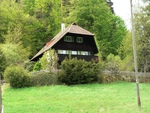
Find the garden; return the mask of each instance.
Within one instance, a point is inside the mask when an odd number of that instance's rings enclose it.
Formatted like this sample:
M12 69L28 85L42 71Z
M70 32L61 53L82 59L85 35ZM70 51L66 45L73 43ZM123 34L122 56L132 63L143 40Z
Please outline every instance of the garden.
M150 102L149 93L148 87L149 89L150 84L142 83L140 85L142 107L138 108L137 101L135 78L130 77L130 79L124 76L122 77L118 75L118 70L114 67L112 68L117 70L116 71L112 71L111 75L104 75L102 71L102 65L93 61L87 62L83 60L79 60L75 58L66 59L62 63L59 70L55 71L50 68L46 71L42 70L30 71L30 72L20 66L7 67L4 73L4 77L7 83L4 83L2 87L2 100L4 107L5 113L42 113L40 112L47 113L120 113L120 112L124 113L128 112L135 113L146 113L150 112L149 106ZM38 67L36 64L36 69L41 68L38 63Z

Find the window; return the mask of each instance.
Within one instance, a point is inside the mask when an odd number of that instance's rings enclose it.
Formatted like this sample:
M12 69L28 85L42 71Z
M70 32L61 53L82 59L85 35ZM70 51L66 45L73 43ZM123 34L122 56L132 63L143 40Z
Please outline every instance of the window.
M77 55L77 51L72 51L72 55Z
M65 36L64 39L65 42L74 42L74 37L70 36Z
M58 54L66 54L66 50L58 50Z
M83 43L83 37L77 37L76 40L77 43Z
M91 54L91 52L89 51L81 51L67 50L58 50L58 54L65 54L78 55L83 55L90 56Z
M81 55L89 55L88 51L81 51Z

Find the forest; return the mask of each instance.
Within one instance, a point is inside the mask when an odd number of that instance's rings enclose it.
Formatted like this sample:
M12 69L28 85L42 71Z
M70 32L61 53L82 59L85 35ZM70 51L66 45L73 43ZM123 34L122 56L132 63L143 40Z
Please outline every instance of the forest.
M0 64L0 74L2 75L7 67L17 65L24 66L26 69L33 70L31 65L36 64L29 61L45 44L45 43L53 38L61 29L61 24L62 22L66 24L66 26L74 22L78 25L95 34L96 41L99 52L98 54L101 65L105 65L106 69L115 67L122 71L134 71L133 60L133 53L132 44L131 31L127 29L124 21L120 17L115 15L112 7L104 0L85 0L67 0L0 0ZM150 0L143 0L144 6L139 6L141 7L134 6L135 12L134 10L135 31L137 50L138 71L143 72L150 72Z

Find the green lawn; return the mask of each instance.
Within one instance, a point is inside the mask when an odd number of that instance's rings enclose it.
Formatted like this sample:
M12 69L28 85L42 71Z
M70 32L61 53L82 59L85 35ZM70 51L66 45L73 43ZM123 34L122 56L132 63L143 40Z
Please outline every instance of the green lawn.
M150 113L150 84L140 84L141 98L142 106L140 110L137 106L136 85L135 83L120 82L116 82L118 83L104 84L90 84L82 85L66 86L56 85L58 86L53 86L35 87L19 89L13 89L9 87L6 88L6 84L2 87L5 88L3 92L3 104L5 109L5 113Z

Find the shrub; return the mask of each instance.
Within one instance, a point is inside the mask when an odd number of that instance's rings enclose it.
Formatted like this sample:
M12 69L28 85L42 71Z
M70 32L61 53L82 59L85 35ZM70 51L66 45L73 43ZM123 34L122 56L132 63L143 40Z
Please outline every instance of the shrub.
M106 69L107 70L111 71L111 75L119 75L120 68L119 70L121 60L119 56L115 56L112 54L111 54L107 56L107 60Z
M40 60L41 65L41 69L44 70L52 71L52 68L53 70L56 66L57 68L58 57L54 49L50 49L49 51L46 51Z
M51 72L41 71L37 71L39 72L33 72L31 78L31 84L34 86L39 86L50 85L54 85L58 84L58 82L57 75L55 73Z
M83 60L79 60L75 58L72 59L66 59L62 62L61 66L62 72L60 72L58 77L59 81L68 85L79 84L90 83L96 81L97 81L99 72L100 72L99 65L94 62L95 61L87 62Z
M118 80L118 76L111 75L107 74L109 75L103 75L102 78L102 82L105 83L110 83L114 82Z
M37 71L41 70L41 63L38 61L37 61L34 66L33 69L33 71Z
M1 51L1 47L0 50L0 76L1 78L0 79L3 79L3 75L4 71L7 66L5 57Z
M28 61L24 63L24 68L29 71L33 71L34 69L33 70L34 66L35 63L31 61Z
M10 83L10 86L14 88L18 88L30 86L30 77L28 71L23 68L24 67L18 66L10 66L12 67L7 67L4 73L4 77L6 81Z

